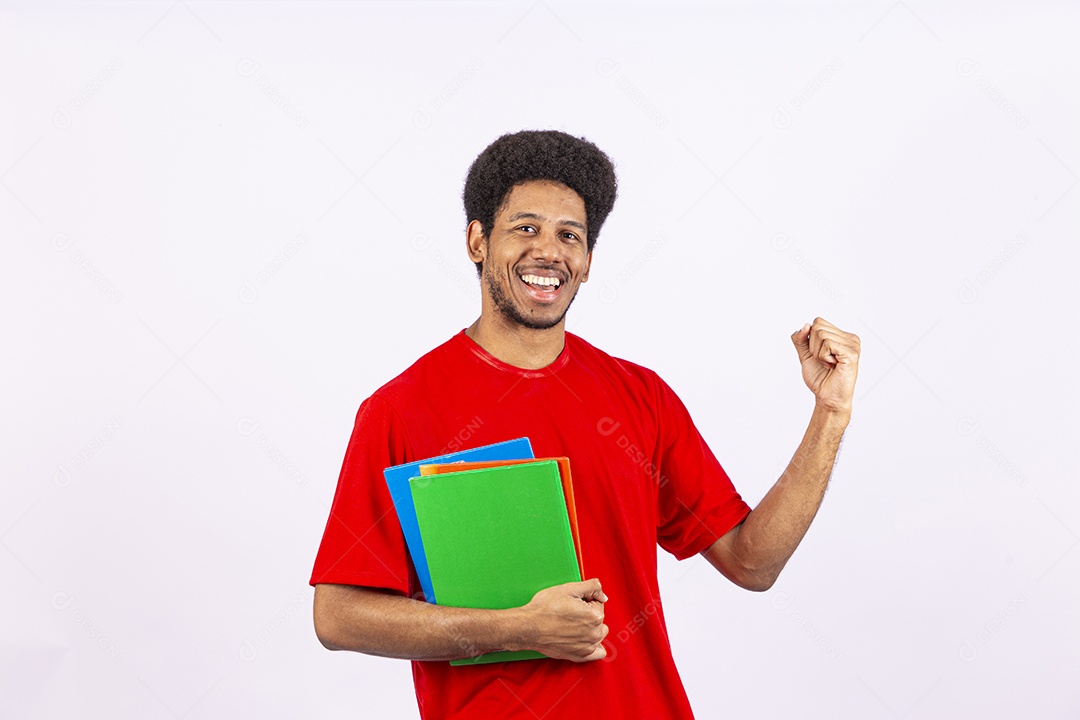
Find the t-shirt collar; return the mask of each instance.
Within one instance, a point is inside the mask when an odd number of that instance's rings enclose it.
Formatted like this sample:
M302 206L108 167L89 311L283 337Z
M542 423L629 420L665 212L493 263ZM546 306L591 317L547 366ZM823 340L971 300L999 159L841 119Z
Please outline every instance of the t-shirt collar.
M478 359L499 370L525 378L537 378L549 376L564 368L569 362L571 353L570 348L572 342L570 333L565 333L564 346L558 357L550 365L537 369L528 369L520 368L502 361L484 349L465 333L463 328L455 337L460 343L464 347Z

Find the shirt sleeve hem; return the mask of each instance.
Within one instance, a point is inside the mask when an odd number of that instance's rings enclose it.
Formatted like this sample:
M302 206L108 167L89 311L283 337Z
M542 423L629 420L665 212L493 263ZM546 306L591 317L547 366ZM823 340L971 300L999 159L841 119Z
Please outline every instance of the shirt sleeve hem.
M750 507L743 502L741 506L726 513L719 519L704 529L692 542L687 543L684 547L672 552L676 559L680 561L695 556L708 548L718 539L745 520L751 511Z
M364 572L354 573L329 572L319 575L313 575L308 583L312 586L319 584L332 584L349 585L389 590L404 596L409 594L408 587L403 585L399 579L383 574Z

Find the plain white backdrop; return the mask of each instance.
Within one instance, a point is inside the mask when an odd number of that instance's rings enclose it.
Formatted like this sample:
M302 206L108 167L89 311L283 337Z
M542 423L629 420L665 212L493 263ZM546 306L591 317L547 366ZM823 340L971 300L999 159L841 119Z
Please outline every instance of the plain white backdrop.
M592 276L569 314L568 328L603 349L656 369L678 391L741 492L754 504L777 477L797 445L812 408L788 335L818 315L862 337L863 356L853 419L822 511L776 587L764 595L737 590L699 558L678 563L661 552L661 582L676 660L700 718L1075 718L1080 716L1080 491L1077 486L1080 175L1080 11L1068 3L575 3L531 2L6 3L0 6L0 349L3 475L0 508L0 715L7 718L417 717L408 663L322 650L313 633L308 578L357 406L371 392L478 315L479 289L465 251L460 188L470 160L502 132L556 127L594 140L617 161L621 196L597 244Z

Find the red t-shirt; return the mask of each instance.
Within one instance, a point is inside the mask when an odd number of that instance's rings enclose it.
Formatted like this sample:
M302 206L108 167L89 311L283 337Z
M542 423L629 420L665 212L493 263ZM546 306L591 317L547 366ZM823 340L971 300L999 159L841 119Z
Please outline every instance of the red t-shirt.
M457 667L434 661L412 662L420 716L432 719L564 718L603 717L692 718L691 709L671 655L657 582L657 544L681 560L699 553L745 518L750 510L698 432L679 398L653 371L606 354L568 332L562 354L547 368L526 371L499 361L462 332L424 356L362 403L345 457L329 519L310 582L371 586L422 597L383 476L385 467L526 435L537 457L570 457L586 578L598 577L609 600L605 605L607 659L585 663L546 659Z

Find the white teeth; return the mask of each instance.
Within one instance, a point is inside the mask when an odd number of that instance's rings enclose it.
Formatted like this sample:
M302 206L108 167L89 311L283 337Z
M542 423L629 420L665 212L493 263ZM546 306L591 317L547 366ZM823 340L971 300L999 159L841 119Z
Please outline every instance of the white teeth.
M524 282L535 285L555 287L557 288L561 283L559 279L554 277L545 277L529 274L525 274L520 277Z

